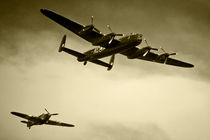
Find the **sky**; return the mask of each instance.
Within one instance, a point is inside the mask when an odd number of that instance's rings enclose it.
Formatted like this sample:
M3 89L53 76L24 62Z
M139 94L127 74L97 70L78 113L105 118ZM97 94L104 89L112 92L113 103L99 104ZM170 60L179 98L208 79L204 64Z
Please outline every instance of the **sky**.
M210 65L208 61L210 49L209 33L210 25L209 13L210 3L206 0L191 0L187 1L175 0L150 0L146 1L140 0L119 1L103 0L98 1L94 0L60 1L46 0L42 1L10 0L0 4L0 11L0 95L0 112L1 116L0 125L0 139L31 140L39 139L44 140L49 139L54 140L61 139L84 140L88 139L95 140L137 140L195 140L200 139L205 140L210 139L210 93L209 89L210 83ZM82 52L86 51L92 48L91 44L75 35L69 31L46 17L39 12L41 8L49 9L79 23L86 25L90 24L90 17L94 15L94 25L104 33L110 33L105 25L109 24L114 32L128 34L133 32L142 34L151 46L159 48L160 46L170 53L174 52L178 54L174 58L194 64L195 68L181 68L137 60L130 60L120 54L116 55L113 69L109 72L103 67L89 63L85 66L74 57L64 53L58 53L58 48L63 34L67 35L66 47ZM47 108L50 113L60 113L50 119L75 124L75 128L68 128L52 126L34 126L29 130L24 124L20 123L22 119L10 114L11 110L32 115L39 115L45 112L43 108ZM147 46L144 42L138 47ZM108 62L110 58L105 58L104 61Z

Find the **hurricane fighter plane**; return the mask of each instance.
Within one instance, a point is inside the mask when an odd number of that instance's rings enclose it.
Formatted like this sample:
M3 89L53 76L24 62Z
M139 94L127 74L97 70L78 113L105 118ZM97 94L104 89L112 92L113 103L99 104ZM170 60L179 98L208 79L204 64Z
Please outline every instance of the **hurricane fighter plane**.
M115 55L116 54L121 54L127 56L128 59L139 59L149 61L166 64L175 66L184 67L194 67L193 65L188 63L177 60L169 57L169 56L174 55L176 55L176 53L168 53L163 50L165 49L162 49L164 53L160 54L160 55L150 51L156 51L159 49L149 46L146 40L145 41L147 45L148 46L140 48L136 47L142 42L142 34L135 33L131 33L130 35L125 36L122 34L114 33L108 24L107 26L110 31L111 32L108 34L102 34L93 24L93 17L91 17L91 24L89 25L82 25L75 22L64 17L49 10L43 9L41 9L40 12L52 20L61 25L92 44L94 46L99 46L95 48L83 53L81 53L65 47L66 36L65 34L62 40L58 51L61 52L63 51L72 55L76 57L79 62L83 62L85 66L87 63L87 61L103 66L107 67L107 70L111 70L114 63ZM109 63L104 62L100 60L98 60L102 58L110 56L111 56L110 61ZM115 37L118 36L122 36L121 38L117 39Z
M55 113L51 114L45 109L47 113L44 113L39 116L33 116L17 112L12 112L10 113L14 115L28 120L29 121L20 121L23 123L27 124L27 126L29 129L34 125L41 125L45 124L50 125L62 126L69 127L74 127L74 125L66 123L56 121L50 120L49 120L51 116L56 115L58 115L58 113Z

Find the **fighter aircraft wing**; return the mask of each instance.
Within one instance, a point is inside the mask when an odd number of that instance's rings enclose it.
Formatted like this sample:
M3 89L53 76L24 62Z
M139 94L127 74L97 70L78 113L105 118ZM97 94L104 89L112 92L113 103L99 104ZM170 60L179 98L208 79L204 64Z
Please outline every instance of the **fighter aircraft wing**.
M136 58L140 59L153 62L161 63L165 64L163 63L170 65L182 67L194 67L194 65L178 60L168 57L163 57L163 55L159 55L155 53L151 52L149 52L144 56L140 56ZM125 55L129 57L132 53L133 54L138 51L138 49L134 47L134 48L126 52L120 53L124 55Z
M70 127L74 127L74 125L66 123L56 121L50 120L49 120L44 124L51 125L61 126Z
M17 112L11 112L11 114L12 114L19 117L29 120L33 121L38 119L38 117L32 116L25 114Z

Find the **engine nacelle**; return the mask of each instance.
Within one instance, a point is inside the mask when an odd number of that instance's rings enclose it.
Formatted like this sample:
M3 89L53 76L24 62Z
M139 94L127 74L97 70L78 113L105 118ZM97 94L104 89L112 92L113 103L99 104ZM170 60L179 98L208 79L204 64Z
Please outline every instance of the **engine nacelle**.
M157 52L158 49L150 47L151 46L149 46L139 49L133 54L127 57L130 59L134 59L140 57L144 57L152 50L156 50Z
M140 49L138 50L133 54L128 56L128 59L133 59L143 56L144 52Z
M157 59L159 61L164 62L162 63L166 64L169 57L169 56L174 55L176 55L176 53L174 53L168 54L170 53L165 53L160 55L159 55Z

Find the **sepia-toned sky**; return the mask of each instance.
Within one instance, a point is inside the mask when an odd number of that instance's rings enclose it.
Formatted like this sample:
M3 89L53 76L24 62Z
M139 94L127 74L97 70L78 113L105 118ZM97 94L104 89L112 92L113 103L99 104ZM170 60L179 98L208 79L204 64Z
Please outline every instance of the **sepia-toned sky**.
M79 0L75 1L71 0L56 1L50 0L39 1L13 0L2 2L0 8L0 112L1 116L0 123L0 139L9 140L13 139L18 140L58 140L139 140L196 140L200 139L205 140L210 139L210 64L209 60L210 44L210 3L206 0L190 0L186 1L178 0L118 0L114 1L108 0ZM114 68L110 72L103 67L89 63L85 66L81 63L77 62L76 58L64 53L58 53L58 48L63 34L67 35L66 47L82 52L92 48L91 44L80 38L40 13L41 8L48 9L84 25L90 24L90 17L94 15L94 25L104 33L110 33L105 25L109 24L114 32L126 34L134 32L143 34L151 46L158 48L163 47L166 51L178 53L174 58L194 64L194 68L187 69L137 60L129 60L124 56L116 55ZM29 132L25 124L19 123L22 119L10 114L11 110L34 115L39 115L45 112L43 108L47 108L50 113L60 113L50 119L74 124L76 128L68 128L52 126L33 126ZM138 47L147 46L144 42ZM108 62L110 58L105 58L104 61Z

